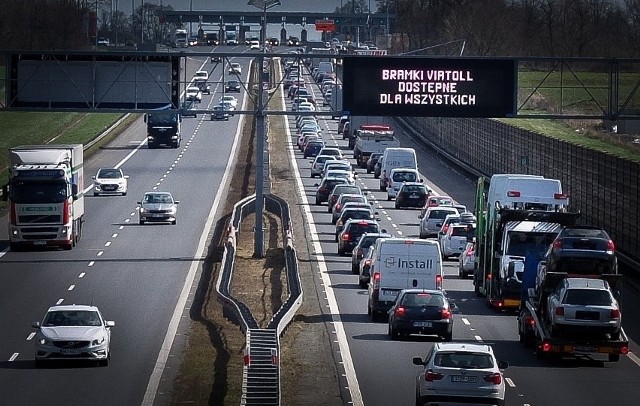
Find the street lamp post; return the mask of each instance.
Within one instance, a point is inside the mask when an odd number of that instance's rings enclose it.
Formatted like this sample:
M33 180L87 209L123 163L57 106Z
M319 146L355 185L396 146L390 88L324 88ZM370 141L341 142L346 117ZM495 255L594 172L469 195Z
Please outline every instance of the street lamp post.
M257 164L255 212L254 241L254 257L259 258L264 258L264 235L263 222L264 200L264 167L265 139L266 135L265 130L265 113L263 81L263 69L264 55L257 58L256 63L258 67L259 75L257 94L258 104L256 115L256 133L257 143L256 150L257 158L256 160ZM264 18L262 30L263 36L263 46L266 39L266 34L267 18L266 11L271 8L281 4L279 0L250 0L248 4L262 9Z

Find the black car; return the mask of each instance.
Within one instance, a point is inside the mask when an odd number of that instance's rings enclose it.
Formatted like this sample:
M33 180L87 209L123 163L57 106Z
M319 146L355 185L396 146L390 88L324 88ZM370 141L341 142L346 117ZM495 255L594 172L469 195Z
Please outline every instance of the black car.
M395 202L395 208L398 209L404 207L422 208L426 203L428 191L423 183L413 182L404 182L401 186L397 194Z
M239 93L241 90L241 83L237 80L228 80L226 84L225 85L225 92L226 92L233 93L231 92Z
M333 206L337 201L341 194L357 194L362 195L362 191L359 186L344 184L346 185L336 185L330 194L327 200L328 204L328 212L331 214Z
M380 159L378 159L378 160L374 166L374 178L377 179L380 177L381 173L382 160Z
M416 333L432 335L443 337L445 341L452 341L453 322L452 311L447 299L443 292L439 290L405 289L400 292L394 304L389 311L388 326L388 333L391 338L395 340L403 336Z
M303 151L304 158L312 157L316 157L321 149L325 146L324 142L320 141L316 142L311 142L307 143Z
M351 253L361 237L364 233L375 233L386 232L386 230L382 229L375 220L369 220L353 219L347 221L338 237L338 242L337 253L340 255L344 255L348 253Z
M272 37L268 38L267 39L267 43L272 46L279 46L280 42L278 38Z
M378 238L391 238L392 236L387 233L366 233L363 234L354 248L352 252L351 268L353 274L357 274L359 270L359 266L360 262L367 251L375 242Z
M338 242L338 237L347 221L352 219L375 220L374 215L370 208L347 208L341 212L340 216L336 222L335 229L335 241Z
M564 272L572 273L573 270L580 270L579 274L588 274L599 275L611 273L617 273L617 260L614 242L604 230L596 227L586 226L564 227L553 241L545 256L547 271Z
M372 153L367 161L366 166L367 174L369 174L373 172L376 164L383 154L381 153Z
M339 184L348 184L348 180L345 178L330 177L326 177L322 179L321 184L315 184L318 188L316 191L315 205L320 205L324 202L327 202L330 194L334 187Z

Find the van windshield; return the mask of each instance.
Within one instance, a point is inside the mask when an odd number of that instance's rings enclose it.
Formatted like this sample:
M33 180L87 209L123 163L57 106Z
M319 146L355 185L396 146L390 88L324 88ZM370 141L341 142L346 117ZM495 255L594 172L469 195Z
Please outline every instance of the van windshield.
M393 181L396 182L413 182L417 181L417 177L415 173L411 172L395 172L393 175Z

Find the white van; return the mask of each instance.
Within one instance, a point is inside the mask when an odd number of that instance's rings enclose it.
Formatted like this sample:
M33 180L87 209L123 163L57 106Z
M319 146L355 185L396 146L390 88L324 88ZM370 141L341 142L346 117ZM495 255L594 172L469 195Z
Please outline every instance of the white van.
M389 176L393 168L408 168L417 170L417 159L415 151L413 148L389 147L384 150L382 158L383 162L380 173L380 191L386 191L389 186Z
M430 289L442 289L443 274L440 249L439 244L435 241L410 238L380 238L374 244L370 268L370 281L368 287L368 313L374 321L378 315L383 318L391 307L400 291L407 288Z

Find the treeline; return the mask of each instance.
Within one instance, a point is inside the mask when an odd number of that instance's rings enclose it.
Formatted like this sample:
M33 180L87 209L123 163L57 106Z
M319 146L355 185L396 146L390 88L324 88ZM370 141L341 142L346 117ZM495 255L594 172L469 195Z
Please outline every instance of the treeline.
M396 15L392 30L395 52L399 53L425 49L420 54L458 55L464 43L464 56L604 57L640 57L640 0L377 0L378 13L384 13L389 7L389 12Z

